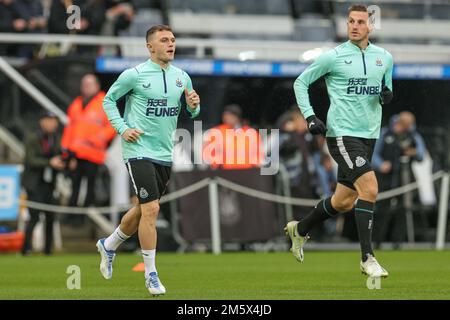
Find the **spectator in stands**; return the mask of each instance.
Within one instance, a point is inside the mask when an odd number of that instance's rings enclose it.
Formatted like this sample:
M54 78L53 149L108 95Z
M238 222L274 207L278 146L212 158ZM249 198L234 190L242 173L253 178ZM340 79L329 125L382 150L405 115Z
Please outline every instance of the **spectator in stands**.
M279 145L280 165L286 170L289 177L290 192L292 197L296 197L312 199L318 197L315 191L314 174L314 163L312 155L313 149L312 143L313 143L312 135L308 134L306 123L298 110L298 106L290 109L280 116L276 125L280 129L279 138ZM294 216L298 219L302 218L308 212L310 208L301 206L294 206Z
M68 18L67 8L75 3L71 0L51 0L50 11L48 23L48 33L53 34L62 34L69 33L71 30L68 29L66 23Z
M402 182L401 176L402 170L410 170L411 161L422 161L425 153L425 145L423 139L416 129L415 124L415 118L412 113L405 111L390 118L389 127L382 128L380 137L375 146L372 162L377 175L380 192L401 186ZM403 242L406 234L406 224L404 208L402 206L401 196L380 201L377 203L375 219L379 220L375 223L374 236L374 240L379 247L381 242L390 238L394 243L395 247L399 248L401 242ZM389 237L390 226L392 225L391 237ZM408 165L407 169L401 166ZM401 161L402 158L407 161Z
M0 0L0 32L41 32L46 28L47 22L43 14L43 8L39 0Z
M52 0L50 11L48 30L49 33L53 33L64 34L69 33L87 35L100 35L105 21L105 11L106 5L104 0ZM87 55L93 57L97 55L98 48L95 46L75 46L78 55ZM68 8L73 5L79 6L80 12L80 18L78 27L74 25L72 29L68 29L67 22L75 22L72 16L76 12L72 10L67 11Z
M331 196L336 186L337 182L337 167L328 150L325 137L321 136L315 136L318 149L313 153L313 157L315 165L317 176L319 180L319 184L320 190L317 192L322 196Z
M53 196L55 185L55 175L58 170L63 170L65 165L60 156L60 140L61 136L58 130L59 126L58 120L55 114L47 112L40 117L38 130L26 133L25 142L25 148L26 152L24 166L24 171L22 181L27 194L28 200L46 204L54 204L55 200ZM25 230L25 239L22 251L23 256L31 253L32 245L32 236L33 230L39 220L41 210L33 209L29 208L30 219ZM50 212L45 212L45 246L44 250L45 254L50 255L52 251L53 229L54 213Z
M133 4L131 0L105 0L106 17L106 21L105 25L104 34L118 36L119 32L120 31L128 28L133 18L135 13L135 9Z
M16 6L13 2L13 0L0 0L0 32L22 32L26 30L27 25L26 21L22 18L20 16Z
M260 167L263 162L264 154L264 148L258 131L246 125L242 125L242 110L240 106L236 104L227 105L222 114L222 121L223 123L209 130L205 136L205 141L203 149L203 157L205 162L209 164L212 168L235 169L246 169Z
M303 135L308 143L309 151L311 155L313 164L312 166L315 173L315 176L318 181L312 184L316 187L316 194L322 197L331 195L336 183L336 177L333 166L333 161L329 153L323 136L312 136L307 129L307 123L300 111L297 105L294 105L290 111L292 115L295 126L295 131Z
M106 36L118 36L120 31L126 30L130 25L135 14L135 7L132 1L128 0L106 0L104 4L105 8L105 20L103 24L102 30L102 34ZM121 50L120 46L102 46L100 53L100 55L107 56L121 56Z
M334 189L336 182L332 160L326 148L323 137L312 136L307 129L307 123L296 105L280 116L276 125L280 130L279 138L280 162L286 168L289 178L291 196L295 197L313 199L329 195ZM309 207L294 206L294 215L298 220L310 211ZM335 219L330 220L324 225L327 234L334 235L336 227Z
M107 148L114 137L116 133L103 110L102 104L105 92L101 91L99 82L97 78L94 74L88 74L82 77L80 89L81 95L74 100L67 110L69 122L64 129L62 140L62 147L74 156L77 161L77 166L72 175L72 187L73 191L71 196L70 205L90 206L95 204L95 179L99 166L104 164L105 161ZM83 203L78 203L81 182L84 177L87 181L87 187L86 198Z
M52 0L50 8L50 14L48 26L48 33L71 33L84 34L97 35L101 34L102 26L105 20L105 0ZM80 8L80 28L71 30L67 26L67 20L74 12L71 11L67 12L67 9L74 4Z
M80 23L82 28L76 32L79 34L96 35L100 35L102 31L102 27L106 20L105 11L105 4L103 0L97 0L91 1L87 0L81 1L77 0L80 2L81 14L81 19Z
M0 32L31 33L38 33L43 32L46 27L47 23L46 19L43 15L43 9L40 0L0 0ZM34 45L26 44L13 44L5 47L1 54L5 54L13 56L28 58L32 58Z
M14 3L21 18L27 22L27 31L34 33L40 33L44 32L47 26L47 20L44 16L42 4L40 0L15 0Z

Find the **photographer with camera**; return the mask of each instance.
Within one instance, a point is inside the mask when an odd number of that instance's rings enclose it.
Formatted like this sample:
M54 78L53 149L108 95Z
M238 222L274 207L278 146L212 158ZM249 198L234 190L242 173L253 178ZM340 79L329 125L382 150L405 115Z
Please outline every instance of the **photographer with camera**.
M391 117L389 127L382 128L380 138L376 143L372 160L378 180L380 191L385 191L398 187L402 185L402 166L408 166L407 170L411 170L411 165L412 161L422 161L425 154L425 145L422 136L417 132L415 124L415 116L410 112L404 111ZM378 248L383 240L392 240L395 248L399 248L401 242L405 241L406 228L405 211L400 196L380 201L377 206L375 216L378 221L374 230L374 240Z

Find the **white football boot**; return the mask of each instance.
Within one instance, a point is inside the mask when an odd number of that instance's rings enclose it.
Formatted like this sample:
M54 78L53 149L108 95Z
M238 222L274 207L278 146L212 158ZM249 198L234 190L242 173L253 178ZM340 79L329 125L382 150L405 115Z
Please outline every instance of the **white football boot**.
M380 277L385 278L389 275L387 271L382 267L372 255L368 254L368 259L364 262L360 261L360 268L362 273L370 277L378 278Z
M159 279L158 275L156 272L152 272L147 276L146 277L145 282L146 286L151 294L154 296L163 295L167 292L165 288Z
M299 235L297 229L298 221L291 221L285 226L284 230L289 237L290 237L292 244L291 249L290 249L297 261L302 262L304 261L303 247L309 238L308 234L304 237Z
M115 251L111 250L106 250L104 243L105 239L101 239L97 241L96 246L101 256L100 269L101 274L102 274L105 279L111 279L112 277L113 269L112 264L113 266L113 261L115 257Z

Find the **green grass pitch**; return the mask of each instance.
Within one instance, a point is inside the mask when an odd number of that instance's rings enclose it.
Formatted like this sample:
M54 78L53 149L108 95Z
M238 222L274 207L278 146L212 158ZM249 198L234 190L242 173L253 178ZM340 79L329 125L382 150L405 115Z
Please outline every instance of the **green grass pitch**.
M290 253L226 253L216 256L209 254L186 254L158 253L157 258L158 273L167 289L167 294L157 299L203 299L207 300L236 299L286 300L333 299L450 299L450 252L420 251L386 251L377 253L377 258L390 273L389 278L381 281L381 289L369 290L366 285L367 278L359 272L359 252L305 252L305 263L298 263ZM119 253L115 260L113 280L104 280L98 271L99 258L98 254L82 254L22 257L15 255L0 255L0 299L153 299L144 287L143 272L132 272L132 267L142 259L139 255ZM81 271L81 290L67 290L66 281L69 276L66 272L68 265L78 265Z

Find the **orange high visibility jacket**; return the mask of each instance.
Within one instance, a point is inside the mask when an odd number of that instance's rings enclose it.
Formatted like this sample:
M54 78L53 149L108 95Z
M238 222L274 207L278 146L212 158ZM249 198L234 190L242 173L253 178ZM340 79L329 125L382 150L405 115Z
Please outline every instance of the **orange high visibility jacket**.
M248 126L244 126L238 129L234 129L230 125L222 124L211 129L206 136L203 148L203 160L213 168L220 167L224 169L246 169L258 167L262 164L264 155L263 145L258 131Z
M87 160L94 163L103 164L105 160L107 148L110 142L115 137L116 132L110 123L103 109L102 105L105 92L101 91L95 95L83 109L82 96L77 97L68 108L68 114L69 122L64 129L61 143L62 147L74 152L77 158Z

